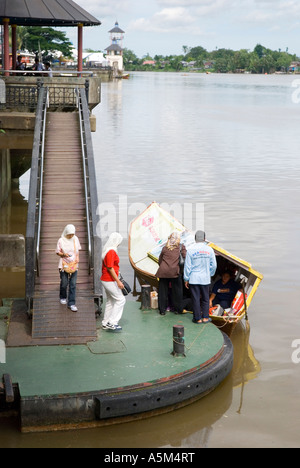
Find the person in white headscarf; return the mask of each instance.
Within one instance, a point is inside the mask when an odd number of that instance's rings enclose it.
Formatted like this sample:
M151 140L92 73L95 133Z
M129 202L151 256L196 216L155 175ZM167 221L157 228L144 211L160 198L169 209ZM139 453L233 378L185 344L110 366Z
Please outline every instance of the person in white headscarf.
M107 298L104 315L102 322L102 328L108 330L119 331L123 330L119 323L122 316L124 307L126 300L122 292L124 286L119 277L120 265L119 267L120 260L118 254L118 247L124 238L119 233L115 232L110 235L108 240L103 248L102 255L102 273L101 280L106 293Z
M77 312L76 301L76 286L79 261L79 251L82 249L78 238L75 234L76 230L74 225L69 224L65 228L57 244L56 253L60 258L58 267L60 275L60 303L63 305L67 304L70 309L74 312ZM66 270L68 267L72 269L72 272Z

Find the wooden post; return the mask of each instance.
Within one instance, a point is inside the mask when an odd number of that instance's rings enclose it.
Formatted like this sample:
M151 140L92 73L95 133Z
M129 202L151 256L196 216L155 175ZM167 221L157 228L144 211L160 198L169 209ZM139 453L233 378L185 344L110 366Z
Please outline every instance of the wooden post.
M171 354L174 356L184 356L185 358L185 352L184 354L185 349L184 334L184 326L179 325L175 325L173 328L173 351Z
M17 27L16 25L12 25L11 27L12 35L12 69L15 70L16 70L17 52Z
M83 24L79 24L78 27L78 68L79 76L81 76L82 69L83 69L82 65L83 59Z
M14 395L14 391L12 382L11 377L9 374L4 374L3 376L4 392L5 390L6 403L10 403L14 402L15 398Z
M5 75L5 76L9 76L9 72L8 71L10 68L9 46L9 20L8 18L4 18L3 20L4 30L4 70L6 70Z
M141 310L150 310L151 308L151 302L150 298L151 286L149 285L143 285L141 286L142 290L142 295Z

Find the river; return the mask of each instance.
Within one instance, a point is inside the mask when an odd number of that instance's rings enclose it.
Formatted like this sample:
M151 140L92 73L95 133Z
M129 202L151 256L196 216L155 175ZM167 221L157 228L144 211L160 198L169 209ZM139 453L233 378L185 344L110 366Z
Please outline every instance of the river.
M112 230L120 230L125 238L120 250L123 274L133 281L133 272L128 260L127 239L128 224L141 207L155 201L166 204L182 215L191 229L204 228L209 239L250 263L265 276L249 308L249 327L238 327L232 338L235 350L235 362L232 374L216 391L196 403L175 412L150 419L99 429L48 434L20 435L13 420L0 424L0 447L189 447L300 447L300 438L298 433L300 389L300 290L298 286L300 254L299 243L300 213L300 161L297 143L300 123L299 83L295 76L277 75L237 75L177 73L135 73L130 74L131 78L102 84L102 103L93 111L97 118L97 130L93 138L100 207L103 223L99 228L104 234ZM26 194L28 190L28 173L20 180L20 192L14 191L11 205L2 210L2 232L24 232L26 216ZM21 297L23 292L23 272L0 271L0 298L7 294ZM196 209L202 206L201 217Z

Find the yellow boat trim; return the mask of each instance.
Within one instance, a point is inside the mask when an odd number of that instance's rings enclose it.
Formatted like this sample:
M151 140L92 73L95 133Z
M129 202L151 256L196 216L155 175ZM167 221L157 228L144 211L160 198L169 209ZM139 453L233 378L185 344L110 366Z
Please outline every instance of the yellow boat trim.
M235 262L239 264L244 267L246 267L248 271L262 280L263 279L263 275L257 271L253 269L251 264L248 262L230 253L224 249L211 242L207 244L222 255L233 260Z

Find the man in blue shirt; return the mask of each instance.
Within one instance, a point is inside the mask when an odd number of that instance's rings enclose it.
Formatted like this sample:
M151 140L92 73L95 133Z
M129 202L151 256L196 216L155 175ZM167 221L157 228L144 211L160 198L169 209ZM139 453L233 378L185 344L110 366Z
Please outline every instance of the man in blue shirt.
M235 297L236 293L241 289L241 285L235 281L231 277L230 272L226 271L223 274L221 279L217 281L213 287L211 296L210 297L210 308L218 304L224 309L231 307L232 302Z
M190 289L193 306L193 323L206 323L210 321L209 314L209 293L211 281L211 277L215 274L217 265L214 251L205 241L205 233L202 231L197 231L195 237L195 243L187 251L184 269L184 276L185 286Z

